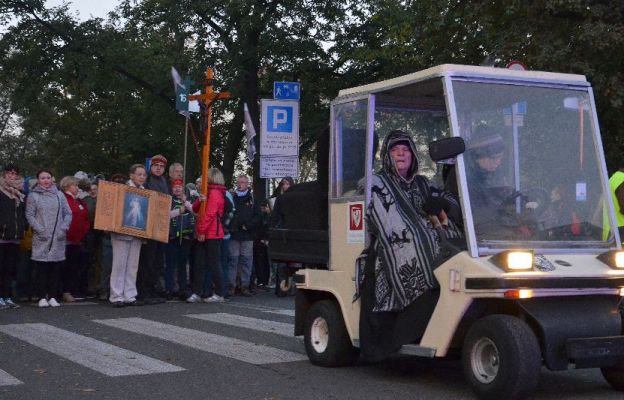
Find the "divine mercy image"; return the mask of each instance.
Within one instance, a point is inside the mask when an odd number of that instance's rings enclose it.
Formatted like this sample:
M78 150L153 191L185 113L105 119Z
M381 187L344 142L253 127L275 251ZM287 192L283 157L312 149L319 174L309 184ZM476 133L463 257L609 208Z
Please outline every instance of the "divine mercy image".
M123 220L122 225L127 228L130 228L144 230L146 229L148 206L148 198L145 196L139 195L132 193L126 193L124 199Z

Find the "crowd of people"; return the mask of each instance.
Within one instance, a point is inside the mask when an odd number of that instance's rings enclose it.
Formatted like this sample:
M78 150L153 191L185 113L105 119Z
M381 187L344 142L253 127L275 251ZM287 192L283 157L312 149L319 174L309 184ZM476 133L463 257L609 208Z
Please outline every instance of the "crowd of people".
M20 308L20 303L34 302L40 308L54 307L88 298L96 298L117 307L159 304L176 298L190 303L205 302L222 302L233 295L252 296L259 291L268 291L274 287L274 267L268 257L267 232L271 219L271 203L294 183L291 177L283 178L271 199L259 201L252 195L247 175L237 175L235 190L228 190L223 174L216 168L208 169L206 195L201 193L201 178L185 185L183 165L177 162L170 165L163 155L152 156L149 165L137 164L130 166L127 175L120 173L112 175L108 181L171 195L169 239L167 243L131 235L94 229L99 180L79 171L73 176L65 176L57 183L51 170L41 168L34 177L24 179L17 164L4 164L0 177L0 310ZM134 208L131 199L124 209L124 224L140 226L146 222L137 198Z

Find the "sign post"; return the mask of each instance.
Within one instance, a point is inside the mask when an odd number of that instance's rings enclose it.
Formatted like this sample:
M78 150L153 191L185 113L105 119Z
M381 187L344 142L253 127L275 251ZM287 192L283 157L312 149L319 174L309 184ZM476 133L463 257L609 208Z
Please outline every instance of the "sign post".
M286 176L298 177L299 139L299 102L290 100L275 100L263 99L261 105L261 112L262 118L260 142L260 178L278 178Z

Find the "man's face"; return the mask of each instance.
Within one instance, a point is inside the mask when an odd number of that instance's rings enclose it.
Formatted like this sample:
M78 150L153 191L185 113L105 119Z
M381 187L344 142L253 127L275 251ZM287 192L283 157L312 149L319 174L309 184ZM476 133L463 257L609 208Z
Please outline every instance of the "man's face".
M95 198L97 197L98 190L98 186L96 185L91 185L90 189L89 194L90 197Z
M394 163L398 173L402 176L405 177L409 171L412 163L412 153L410 148L407 144L398 143L393 146L390 150L390 155Z
M247 190L249 185L249 182L247 178L242 176L237 178L236 187L237 185L237 190L242 192Z
M5 171L4 173L4 177L8 180L15 180L18 178L19 174L14 170L9 170L11 171Z
M501 163L503 158L503 153L498 153L500 154L482 156L476 160L478 167L483 170L487 172L493 172L497 170Z
M152 163L150 170L151 174L155 175L156 176L162 176L165 170L165 165L159 162L155 163Z
M172 170L170 176L171 179L182 179L183 177L183 167L179 166L175 166Z

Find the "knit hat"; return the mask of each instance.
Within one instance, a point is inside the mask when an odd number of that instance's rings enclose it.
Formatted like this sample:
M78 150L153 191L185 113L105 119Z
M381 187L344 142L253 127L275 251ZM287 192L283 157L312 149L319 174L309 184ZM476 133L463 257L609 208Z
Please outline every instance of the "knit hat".
M468 142L467 149L472 154L477 157L483 157L492 156L503 153L505 149L505 145L502 136L496 132L496 129L483 125L477 128Z
M172 188L176 186L184 186L184 184L183 180L179 179L173 179L171 185Z
M153 165L157 163L160 163L164 165L165 167L167 164L167 160L163 155L159 154L155 155L151 158L151 165Z

